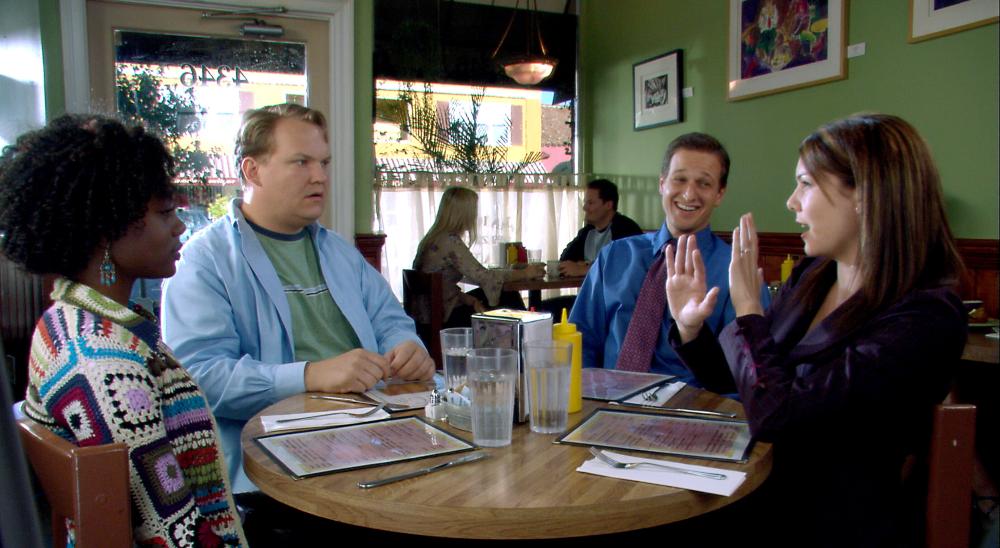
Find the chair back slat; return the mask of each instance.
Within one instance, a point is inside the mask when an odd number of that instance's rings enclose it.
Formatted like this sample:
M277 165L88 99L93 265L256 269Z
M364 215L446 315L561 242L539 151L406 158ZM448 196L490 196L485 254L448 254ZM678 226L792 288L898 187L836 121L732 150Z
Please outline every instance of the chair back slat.
M404 308L409 315L414 318L417 325L417 331L438 369L443 367L440 338L439 334L444 322L443 285L443 278L441 272L427 273L406 269L403 273L403 286ZM421 317L416 312L417 306L428 306L430 313L429 322L420 322L415 319Z
M926 525L926 545L930 548L964 547L969 545L972 482L974 454L976 406L972 405L942 404L934 409L929 459Z
M128 451L125 444L120 443L86 447L78 447L60 437L44 426L26 417L18 421L25 452L52 509L53 546L62 547L66 544L65 518L74 521L77 548L130 547L132 543L129 487Z

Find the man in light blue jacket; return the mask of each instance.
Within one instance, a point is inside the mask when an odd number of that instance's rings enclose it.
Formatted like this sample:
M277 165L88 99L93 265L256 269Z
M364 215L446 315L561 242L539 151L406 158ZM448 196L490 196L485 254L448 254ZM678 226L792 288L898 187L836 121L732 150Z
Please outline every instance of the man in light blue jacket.
M164 339L204 391L218 421L234 493L257 490L243 472L239 433L247 420L266 406L303 391L363 392L382 379L424 380L433 377L434 364L417 337L413 323L400 306L385 280L354 247L318 223L327 199L329 151L324 117L318 111L287 103L246 112L236 149L244 191L242 199L232 200L229 214L192 237L184 246L176 275L164 285L162 314Z

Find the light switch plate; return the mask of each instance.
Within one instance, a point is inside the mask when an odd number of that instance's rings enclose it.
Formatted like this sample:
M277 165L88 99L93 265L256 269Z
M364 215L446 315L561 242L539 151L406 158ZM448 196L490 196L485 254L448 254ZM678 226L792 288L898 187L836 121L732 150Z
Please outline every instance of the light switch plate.
M866 51L866 43L864 42L855 44L849 45L847 49L847 57L852 58L861 56L865 55Z

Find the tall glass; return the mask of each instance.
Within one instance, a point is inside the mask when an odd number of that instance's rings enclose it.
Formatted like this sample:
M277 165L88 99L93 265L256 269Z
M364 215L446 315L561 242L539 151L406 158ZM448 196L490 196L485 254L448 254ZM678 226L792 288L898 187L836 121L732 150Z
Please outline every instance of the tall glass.
M454 393L461 394L467 383L467 353L472 347L472 328L450 328L441 330L440 334L443 359L444 363L445 389L451 389Z
M528 404L531 431L544 434L559 433L566 429L567 424L570 387L571 361L573 347L572 342L561 340L527 342L524 346Z
M490 447L508 446L511 442L514 410L514 390L517 379L518 353L513 349L490 348L481 348L468 351L468 375L472 396L472 427L474 443L481 446Z

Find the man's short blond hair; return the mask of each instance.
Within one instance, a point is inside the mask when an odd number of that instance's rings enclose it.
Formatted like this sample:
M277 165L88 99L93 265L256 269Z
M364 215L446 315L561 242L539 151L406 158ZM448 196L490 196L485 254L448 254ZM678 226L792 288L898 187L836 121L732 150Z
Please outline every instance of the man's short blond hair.
M322 130L324 139L328 141L326 117L319 111L294 103L284 103L248 110L244 114L242 124L236 140L235 153L237 168L243 178L240 166L244 158L250 157L257 158L264 158L273 151L274 143L274 129L278 121L284 119L294 119L314 124Z

